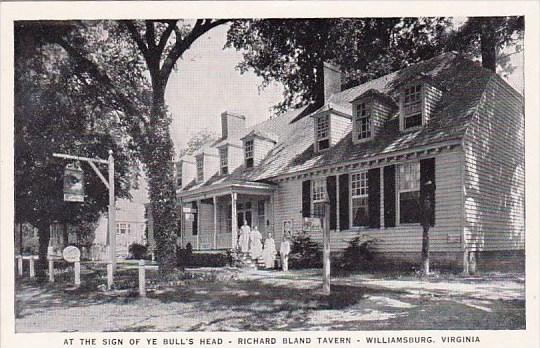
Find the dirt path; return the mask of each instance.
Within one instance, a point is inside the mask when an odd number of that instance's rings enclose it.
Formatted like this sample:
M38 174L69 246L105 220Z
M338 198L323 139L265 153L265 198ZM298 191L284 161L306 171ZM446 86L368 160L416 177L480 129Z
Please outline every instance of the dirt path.
M147 299L89 291L67 292L58 285L40 288L34 283L25 282L17 286L16 305L17 309L16 332L87 331L230 331L263 330L385 330L430 329L517 329L525 327L525 286L522 275L494 275L483 277L421 280L413 277L386 277L375 275L356 275L333 279L332 295L327 297L320 294L320 275L316 270L284 272L253 271L241 274L238 280L226 282L189 281L174 287L149 293Z

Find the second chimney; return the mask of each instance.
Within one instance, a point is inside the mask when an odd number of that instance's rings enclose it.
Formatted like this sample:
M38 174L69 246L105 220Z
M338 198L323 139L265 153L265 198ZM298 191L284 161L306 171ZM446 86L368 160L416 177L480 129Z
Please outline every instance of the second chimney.
M341 92L341 81L342 79L340 67L328 62L324 62L323 67L324 91L324 98L325 104L329 100L330 96L336 93Z
M237 140L244 135L245 131L245 123L246 119L245 116L240 114L226 111L221 114L222 130L222 139Z

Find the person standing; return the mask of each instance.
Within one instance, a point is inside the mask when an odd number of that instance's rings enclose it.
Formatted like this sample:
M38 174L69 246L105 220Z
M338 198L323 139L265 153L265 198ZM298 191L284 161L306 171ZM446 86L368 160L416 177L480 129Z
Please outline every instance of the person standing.
M246 253L249 252L249 245L251 230L249 226L248 224L247 226L247 220L244 220L243 225L240 229L240 232L238 244L240 249L242 253Z
M260 258L262 255L262 244L261 242L262 236L258 230L258 226L255 226L251 232L250 237L250 241L251 245L250 250L251 258L255 260Z
M262 256L265 266L266 269L274 268L275 257L277 252L276 251L275 242L273 238L272 237L271 233L268 233L268 237L265 239L263 253L262 251Z
M291 249L289 240L290 236L289 234L285 234L281 243L280 248L280 254L282 266L282 270L284 271L288 271L288 259L290 252Z

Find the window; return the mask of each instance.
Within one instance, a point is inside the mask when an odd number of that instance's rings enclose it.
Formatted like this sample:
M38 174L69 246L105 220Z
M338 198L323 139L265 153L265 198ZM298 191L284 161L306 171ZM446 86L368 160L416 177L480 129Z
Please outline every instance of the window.
M399 218L400 223L417 223L420 221L418 204L420 193L420 162L411 162L399 165Z
M253 140L246 140L245 143L245 155L246 167L248 168L252 168L254 164L254 145Z
M318 151L328 149L330 145L330 141L329 137L330 133L330 124L329 115L318 116L315 120L316 124L316 135L317 147Z
M118 224L117 225L117 234L130 234L130 224L120 223Z
M202 157L197 158L196 161L197 179L197 181L202 182L204 179L204 157L200 156Z
M357 105L356 123L357 139L365 139L371 137L371 111L367 103L361 103Z
M403 128L406 129L423 125L422 124L422 87L419 83L418 85L411 86L404 89L403 94L403 105L402 103L403 111Z
M219 149L220 157L220 166L221 174L224 175L224 174L228 174L228 151L227 147L223 147Z
M358 227L361 226L369 226L368 198L368 183L367 172L362 172L360 173L355 173L351 174L351 198L352 220L352 226Z
M224 233L231 233L232 231L232 207L229 203L226 208L226 212L225 229ZM241 222L236 222L239 223Z
M325 201L326 193L326 181L323 177L322 179L314 180L312 182L312 195L313 209L312 207L313 216L318 217L324 217L324 204L317 204L324 201Z

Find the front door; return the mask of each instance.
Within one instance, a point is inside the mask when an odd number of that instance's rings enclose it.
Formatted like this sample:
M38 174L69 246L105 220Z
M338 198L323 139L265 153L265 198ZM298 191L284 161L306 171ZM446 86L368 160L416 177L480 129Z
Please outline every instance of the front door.
M247 225L251 228L253 227L252 222L252 215L251 211L247 210L248 211L243 211L237 212L237 218L238 224L240 227L243 226L244 222L244 218L247 222Z

